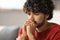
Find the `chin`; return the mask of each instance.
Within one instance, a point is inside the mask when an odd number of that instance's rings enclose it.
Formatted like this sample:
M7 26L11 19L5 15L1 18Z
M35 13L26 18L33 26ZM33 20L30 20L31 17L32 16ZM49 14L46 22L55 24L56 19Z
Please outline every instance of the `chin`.
M43 26L44 24L44 22L40 23L38 23L37 26L37 28L39 28Z

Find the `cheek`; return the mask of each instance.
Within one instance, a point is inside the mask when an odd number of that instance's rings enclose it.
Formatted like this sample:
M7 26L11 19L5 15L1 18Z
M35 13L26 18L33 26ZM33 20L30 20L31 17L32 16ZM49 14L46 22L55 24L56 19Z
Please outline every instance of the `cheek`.
M41 23L42 22L44 18L42 17L35 17L35 21L38 23Z

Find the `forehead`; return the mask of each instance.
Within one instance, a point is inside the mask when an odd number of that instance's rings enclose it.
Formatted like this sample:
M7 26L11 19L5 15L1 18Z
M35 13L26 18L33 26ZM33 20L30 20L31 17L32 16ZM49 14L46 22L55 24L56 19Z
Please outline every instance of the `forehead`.
M29 11L31 12L27 12L27 14L36 14L34 15L41 14L45 14L41 12L35 12Z

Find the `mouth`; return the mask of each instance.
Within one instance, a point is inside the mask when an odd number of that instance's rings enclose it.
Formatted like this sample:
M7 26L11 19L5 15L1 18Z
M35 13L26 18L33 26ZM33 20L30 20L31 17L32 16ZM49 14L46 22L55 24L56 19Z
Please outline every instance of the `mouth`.
M36 24L37 29L38 27L37 28L38 24L36 21L32 21Z
M36 21L32 21L36 24L38 23Z

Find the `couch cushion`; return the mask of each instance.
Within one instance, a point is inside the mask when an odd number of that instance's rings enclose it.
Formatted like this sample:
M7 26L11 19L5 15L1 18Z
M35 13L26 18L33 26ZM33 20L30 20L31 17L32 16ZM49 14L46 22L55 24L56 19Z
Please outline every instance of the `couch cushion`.
M19 27L17 26L10 26L8 27L3 27L0 31L0 40L16 40L16 38L18 34Z

